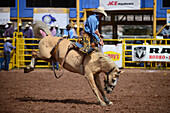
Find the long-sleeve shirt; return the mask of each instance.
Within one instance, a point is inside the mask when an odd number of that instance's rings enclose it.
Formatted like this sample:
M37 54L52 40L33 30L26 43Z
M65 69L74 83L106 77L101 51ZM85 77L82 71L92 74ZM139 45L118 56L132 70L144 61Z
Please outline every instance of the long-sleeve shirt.
M4 45L4 52L11 52L12 49L15 49L15 46L14 48L10 42L5 42Z
M95 42L95 39L98 43L100 40L100 39L96 33L94 32L98 29L99 21L99 16L95 14L90 16L89 16L86 21L85 24L85 29L84 29L86 33L87 33L91 35L92 35L91 42Z
M56 28L56 37L61 37L61 32L59 28Z
M71 38L72 40L73 36L73 32L71 28L69 31L66 29L64 31L64 35L68 35L66 36L70 35L71 36L67 38Z
M10 27L9 28L5 30L4 35L4 37L13 37L14 28L12 26Z
M30 29L25 29L23 33L24 33L25 38L33 38L33 31Z
M56 36L56 30L53 26L52 30L50 30L51 32L51 36Z

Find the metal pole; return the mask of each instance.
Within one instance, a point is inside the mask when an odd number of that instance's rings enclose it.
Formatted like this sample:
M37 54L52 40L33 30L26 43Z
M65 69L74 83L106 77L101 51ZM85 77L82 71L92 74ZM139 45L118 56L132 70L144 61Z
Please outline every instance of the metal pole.
M157 6L156 2L158 1L154 0L153 7L153 38L156 39L156 23L157 25L156 20L156 10Z
M19 0L17 0L17 31L19 34Z
M76 7L77 13L76 17L77 29L77 34L79 37L79 28L80 22L79 24L80 21L79 15L80 17L80 12L79 8L80 10L79 5L79 0L76 0Z

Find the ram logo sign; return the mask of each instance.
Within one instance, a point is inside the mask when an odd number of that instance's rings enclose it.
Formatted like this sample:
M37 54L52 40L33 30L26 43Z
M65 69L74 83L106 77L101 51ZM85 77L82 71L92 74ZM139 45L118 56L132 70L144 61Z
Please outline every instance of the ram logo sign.
M116 61L120 60L120 56L121 54L116 52L110 51L105 52L103 53L106 54L114 61Z

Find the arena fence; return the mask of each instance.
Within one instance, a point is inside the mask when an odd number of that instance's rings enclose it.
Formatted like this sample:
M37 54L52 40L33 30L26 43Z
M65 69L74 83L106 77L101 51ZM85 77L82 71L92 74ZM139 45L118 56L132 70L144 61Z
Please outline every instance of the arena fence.
M168 45L169 47L168 41L170 41L170 39L134 39L127 38L123 39L104 39L104 43L107 45L120 44L122 45L122 67L125 68L157 68L170 69L170 61L164 61L160 62L156 61L132 61L132 46L139 45L153 45L157 46L164 45ZM34 49L38 51L38 47L39 39L35 38L23 38L23 34L21 33L17 34L15 31L14 36L12 39L12 45L17 47L15 51L14 49L11 53L10 69L15 68L22 68L29 64L31 60L31 53L32 49ZM36 68L51 68L51 64L49 61L48 63L42 60L39 60L36 66ZM3 48L4 38L0 38L0 52L3 53ZM1 60L3 60L3 56L0 56ZM71 39L71 41L77 41L72 39ZM140 41L141 43L136 43ZM3 62L0 63L3 65Z
M139 45L144 45L161 46L170 46L170 44L168 44L170 41L170 39L123 39L122 43L123 45L123 67L128 68L157 68L157 69L161 68L166 69L170 69L170 58L169 56L167 61L155 61L156 58L151 61L132 61L132 46ZM136 42L140 42L139 41L144 43L138 43ZM168 49L167 52L170 52ZM159 51L160 53L160 50Z

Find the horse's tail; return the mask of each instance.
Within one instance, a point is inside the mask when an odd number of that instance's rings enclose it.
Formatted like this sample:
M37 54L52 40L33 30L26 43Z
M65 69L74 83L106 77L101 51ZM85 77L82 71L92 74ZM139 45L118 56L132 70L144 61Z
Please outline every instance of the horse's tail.
M51 33L46 23L45 23L41 21L36 21L34 25L33 26L34 36L39 38L43 38L43 36L41 32L40 31L40 30L44 31L46 35L51 35Z

